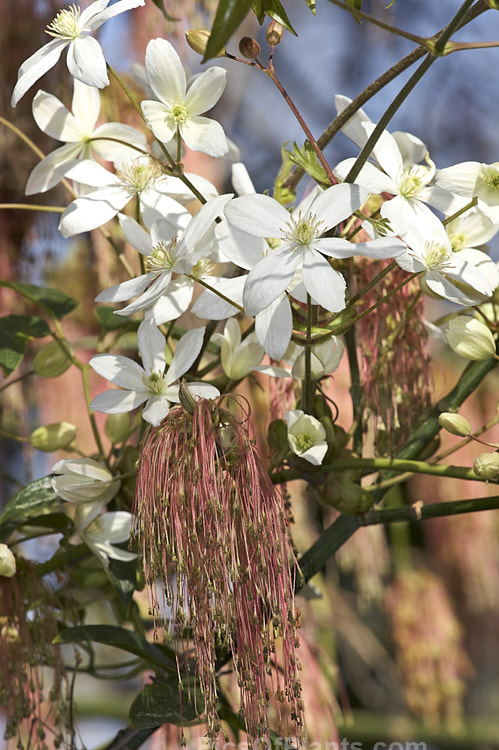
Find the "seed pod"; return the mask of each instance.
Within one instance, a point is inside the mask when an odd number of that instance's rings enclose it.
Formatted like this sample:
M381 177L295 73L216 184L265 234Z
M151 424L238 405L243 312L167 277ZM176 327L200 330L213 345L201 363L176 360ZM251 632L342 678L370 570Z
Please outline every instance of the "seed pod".
M186 40L190 47L199 54L204 57L209 39L210 39L210 32L204 29L190 29L185 32ZM226 53L225 45L218 53L215 57L223 57Z
M275 46L280 43L283 37L284 33L284 28L278 21L272 20L267 28L266 37L267 44L270 46Z
M43 452L54 452L58 450L68 449L75 438L77 433L77 428L73 424L66 422L60 422L38 427L33 432L30 437L30 442L33 448Z
M254 38L250 37L242 37L239 43L239 50L241 54L244 57L251 60L256 60L259 56L261 52L261 48L258 42Z
M33 371L39 376L45 378L51 378L56 377L64 373L71 366L71 360L67 353L58 341L52 341L38 351L33 361ZM63 344L69 348L69 344L65 342Z

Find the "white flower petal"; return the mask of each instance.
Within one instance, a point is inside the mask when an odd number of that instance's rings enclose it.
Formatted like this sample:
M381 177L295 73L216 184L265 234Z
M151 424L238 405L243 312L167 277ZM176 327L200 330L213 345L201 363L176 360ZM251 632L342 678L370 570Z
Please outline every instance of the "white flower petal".
M128 243L136 250L143 255L147 256L151 254L153 247L151 237L147 231L135 220L123 214L119 214L118 219L122 230Z
M25 190L25 195L30 195L47 191L59 183L63 178L60 172L56 171L66 162L75 159L78 155L82 148L80 143L70 143L62 146L50 153L36 165L29 175Z
M124 189L118 186L114 186L94 192L91 196L75 199L63 212L58 228L64 237L68 237L98 228L114 217L129 201L130 197Z
M256 193L254 186L246 167L241 161L236 163L232 164L231 177L232 184L238 196L252 194Z
M388 131L384 130L374 146L372 153L372 157L376 160L387 175L393 179L396 180L403 167L403 162L401 154L396 141ZM370 136L376 127L376 124L371 122L364 122L361 126L365 131L368 137Z
M213 157L221 157L228 153L228 147L226 137L222 126L215 120L201 116L195 115L180 124L180 133L187 146L194 151L205 153Z
M307 290L317 303L326 309L332 312L338 312L344 309L345 305L345 298L346 284L345 280L341 274L333 269L325 259L317 252L310 250L305 253L303 263L303 282Z
M165 396L161 395L155 395L148 400L142 412L142 418L154 426L158 426L168 413L169 411L169 402Z
M215 387L211 385L204 383L192 382L188 382L188 389L192 395L196 398L212 399L216 399L220 394L219 390Z
M90 13L92 6L90 6L84 10L81 16L81 22L84 23L86 28L90 30L94 30L100 27L107 20L130 9L134 9L145 4L145 0L119 0L108 8L106 7L109 3L109 0L105 2L100 3L106 8L95 13ZM86 12L90 15L85 16ZM89 19L84 21L84 18Z
M68 40L58 39L53 39L37 51L31 56L20 66L18 74L18 79L12 94L11 104L14 108L18 102L37 80L46 72L56 64L60 57L64 49L68 44Z
M134 146L142 149L146 148L147 142L144 135L130 126L124 124L111 122L103 124L94 130L92 134L93 139L100 139L91 141L91 149L99 156L108 161L112 161L129 160L135 158L139 152ZM133 145L127 147L121 143L117 143L110 140L105 140L113 138Z
M79 160L75 160L66 164L61 167L60 172L63 177L92 187L99 188L120 184L119 180L116 175L112 173L101 165L91 159L87 159Z
M396 183L390 176L386 175L378 168L368 162L362 168L355 182L368 190L372 193L380 193L385 192L393 194L397 194L397 187ZM356 161L353 157L343 161L335 167L334 172L335 176L341 180L345 179Z
M367 140L367 134L361 123L372 122L362 109L358 109L341 128L342 132L360 148L362 148ZM342 113L347 106L353 101L350 98L342 95L335 95L335 105L337 114Z
M144 389L140 392L135 391L113 390L108 390L96 396L90 404L90 410L111 414L121 414L133 410L139 406L150 397L150 391Z
M149 375L155 373L163 374L166 366L165 352L166 340L164 336L151 318L146 318L139 326L137 335L138 337L138 346L142 359L145 372Z
M170 284L167 293L159 297L148 310L148 313L152 318L157 326L176 319L187 310L192 299L194 287L194 282L190 279L183 277L175 278Z
M90 135L95 127L99 116L101 103L100 100L100 93L96 87L89 86L75 78L74 81L74 87L72 103L72 110L75 118L80 128L85 134Z
M177 128L176 123L170 115L168 110L163 103L150 100L146 100L141 103L141 107L147 124L157 139L163 143L168 143L175 135Z
M230 223L253 236L259 237L280 238L285 237L283 228L290 220L290 214L286 209L271 197L259 194L241 196L234 199L225 207L225 216Z
M128 305L124 308L116 312L116 314L128 316L138 311L146 308L153 304L160 296L166 292L171 282L171 277L172 275L170 271L166 271L159 274L149 287L133 302Z
M270 305L257 314L255 320L255 332L260 343L268 355L274 360L279 361L284 355L291 339L292 331L292 314L290 302L285 294L281 295Z
M156 276L155 272L150 272L141 276L127 280L111 287L100 293L95 299L96 302L107 302L112 303L125 301L141 294L148 286Z
M59 99L53 95L39 89L33 100L32 107L33 116L39 128L48 135L57 140L65 142L76 142L81 140L82 134L81 129L73 116Z
M478 162L468 161L437 171L435 178L437 185L447 190L470 198L473 196L477 179L483 166Z
M206 290L198 298L192 307L191 311L201 318L212 320L221 320L237 314L240 311L213 292ZM222 278L210 277L209 282L212 287L218 290L228 298L241 305L244 285L246 280L246 275L233 278Z
M223 218L221 222L216 225L215 230L215 235L219 245L219 249L224 258L244 269L249 270L267 253L268 246L263 237L255 237L230 224L226 218Z
M358 185L344 183L332 186L317 196L310 207L310 213L315 215L317 221L324 223L325 227L323 231L335 226L341 221L350 216L368 198L368 191ZM294 210L293 216L297 213Z
M183 102L186 94L186 81L185 72L179 57L171 43L163 39L157 38L149 42L146 49L145 62L145 71L148 82L158 99L164 103L169 105Z
M100 375L118 386L132 390L144 390L145 387L143 382L144 370L140 365L133 360L122 355L108 354L97 354L90 359L89 363L93 370Z
M67 57L67 63L68 69L71 75L89 86L94 86L100 88L109 85L109 79L107 74L106 63L102 49L95 38L87 36L80 36L73 40L69 46Z
M181 256L202 240L209 230L212 230L215 220L232 197L232 193L218 196L210 200L201 207L192 219L186 228L177 246L177 255Z
M225 88L226 82L226 70L220 67L214 66L197 76L189 86L185 99L185 103L189 116L198 115L207 111L214 107L220 98Z
M298 251L291 251L286 248L280 248L260 260L249 273L247 277L243 295L244 308L248 315L255 315L267 307L283 293L291 280L301 260L302 253Z
M175 383L183 375L187 372L196 359L201 349L203 343L205 331L205 327L200 327L191 330L182 337L178 343L170 366L167 372L166 381L168 385Z

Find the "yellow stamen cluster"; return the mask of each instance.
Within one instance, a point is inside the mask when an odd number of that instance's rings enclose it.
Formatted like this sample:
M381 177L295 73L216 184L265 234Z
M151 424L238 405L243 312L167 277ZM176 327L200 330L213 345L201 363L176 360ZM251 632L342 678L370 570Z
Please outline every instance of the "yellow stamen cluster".
M178 241L178 237L176 235L169 243L161 242L156 246L153 249L152 253L145 259L145 264L147 271L158 272L172 269L176 261L175 250Z
M316 216L311 214L302 217L301 211L297 217L291 217L289 222L286 223L287 231L284 227L282 230L288 240L296 241L301 247L309 245L311 241L320 237L324 229L321 229L323 222L317 220Z
M165 376L159 373L152 373L150 376L144 375L143 378L144 385L155 395L165 395L166 391L168 387Z
M80 29L79 24L81 11L79 6L72 4L69 8L61 10L50 24L46 27L46 33L56 38L71 40L76 39L80 34Z
M120 180L127 185L134 194L139 194L148 187L150 183L157 179L161 176L161 169L158 164L152 163L148 164L135 161L123 163L120 169L115 171Z

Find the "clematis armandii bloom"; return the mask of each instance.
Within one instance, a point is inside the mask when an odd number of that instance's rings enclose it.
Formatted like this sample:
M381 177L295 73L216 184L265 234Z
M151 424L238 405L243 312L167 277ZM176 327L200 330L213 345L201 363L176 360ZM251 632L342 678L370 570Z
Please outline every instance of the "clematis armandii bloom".
M96 0L82 11L75 3L61 10L47 28L46 33L54 38L23 62L19 69L18 79L12 95L11 103L14 108L18 102L37 80L57 63L64 49L68 46L67 64L70 75L88 85L103 88L109 84L104 55L98 41L89 35L101 26L105 21L126 11L144 5L146 0L119 0L108 8L110 0Z
M391 237L378 239L363 243L353 243L337 237L322 237L324 233L352 215L368 197L368 191L356 185L343 184L332 186L290 213L284 207L271 197L259 194L242 196L231 201L225 208L225 215L229 223L252 236L279 240L280 244L274 251L257 262L248 275L245 286L243 298L245 311L250 315L255 315L266 308L286 290L297 271L301 269L303 285L315 302L331 312L338 312L345 308L346 283L342 275L331 267L324 255L334 258L348 258L357 255L363 255L374 258L392 258L405 251L405 243Z
M137 148L144 150L147 144L145 136L130 126L116 122L106 123L96 126L100 111L100 95L98 89L87 85L75 79L71 113L57 97L40 89L34 97L32 106L33 116L39 128L51 137L63 142L64 145L56 149L40 161L31 172L25 191L27 195L48 191L63 179L63 175L57 172L63 165L75 159L90 159L93 154L108 161L131 159L137 156Z
M195 151L200 151L215 157L223 156L229 150L224 132L220 124L214 120L199 116L215 105L223 92L226 82L226 70L215 66L202 73L187 80L180 58L171 44L163 39L153 39L147 45L145 61L145 73L147 81L158 101L149 100L142 102L142 108L147 124L160 142L168 143L178 132L188 147Z
M90 405L91 410L112 414L118 414L130 411L146 402L142 415L143 419L156 427L169 412L171 402L179 403L179 387L176 382L193 364L201 349L205 330L204 327L193 329L183 336L177 345L172 361L166 373L165 338L151 319L145 319L138 328L138 347L142 357L143 367L133 360L125 356L109 354L99 354L91 358L89 364L99 374L124 390L107 390L95 397ZM215 398L220 392L214 387L204 383L189 383L189 389L194 397Z

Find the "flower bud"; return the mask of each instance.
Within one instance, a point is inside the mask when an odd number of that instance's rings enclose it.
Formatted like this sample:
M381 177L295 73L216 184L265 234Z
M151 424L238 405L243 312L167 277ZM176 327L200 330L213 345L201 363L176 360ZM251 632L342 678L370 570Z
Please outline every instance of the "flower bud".
M119 480L115 480L112 473L100 462L90 458L85 457L76 459L61 460L54 465L52 470L55 475L52 479L52 488L62 499L76 504L83 503L108 503L117 493L120 486Z
M447 412L439 414L438 421L441 427L451 434L463 437L467 437L471 431L471 426L466 418L458 414Z
M6 544L2 543L0 545L0 577L2 576L8 578L13 577L16 573L16 561L15 557L12 552Z
M193 415L194 413L196 401L193 395L188 388L187 382L184 378L180 383L179 390L179 401L184 410L188 414Z
M128 437L130 430L130 418L128 413L121 414L112 414L107 417L104 429L107 436L112 443L118 443L124 441Z
M331 474L327 478L322 493L322 499L325 504L333 507L343 514L352 516L359 515L370 509L373 503L373 496L358 484L344 479L338 479Z
M58 450L68 449L76 437L77 429L73 424L66 422L60 422L42 426L34 430L30 437L30 442L33 448L45 452L54 452Z
M251 60L256 60L261 52L261 48L258 42L254 38L250 37L242 37L239 43L239 50L241 54L244 57Z
M266 41L269 46L274 46L280 43L282 39L284 34L284 30L283 26L278 21L272 20L269 25L266 32Z
M464 358L472 360L485 360L495 356L496 347L494 338L489 328L478 319L468 316L462 315L450 321L449 325L445 333L446 338L449 345L458 355Z
M210 31L203 29L188 29L185 33L187 43L197 53L204 57L209 39L210 39ZM223 57L226 53L225 45L218 53L215 57Z
M483 479L488 479L497 478L499 475L499 453L495 452L491 453L486 452L479 455L474 461L473 468L474 473L479 477Z
M64 373L71 366L71 360L67 353L58 341L52 341L38 351L33 361L33 369L36 374L41 377L48 378L56 377ZM65 341L65 346L70 346Z

